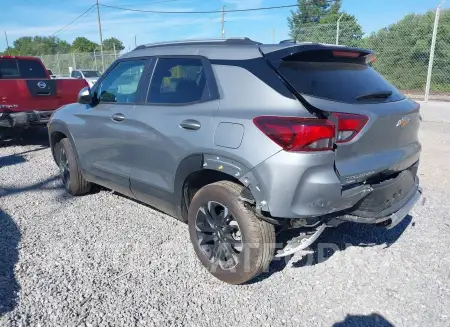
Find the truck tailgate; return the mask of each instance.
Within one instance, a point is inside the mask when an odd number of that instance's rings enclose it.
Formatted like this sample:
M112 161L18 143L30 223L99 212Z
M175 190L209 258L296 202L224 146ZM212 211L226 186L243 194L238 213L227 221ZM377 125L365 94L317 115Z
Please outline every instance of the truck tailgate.
M36 110L39 111L50 110L54 110L65 104L76 102L78 93L83 87L87 86L86 81L82 80L69 79L45 80L36 80L6 79L0 81L0 110L3 112L20 112Z

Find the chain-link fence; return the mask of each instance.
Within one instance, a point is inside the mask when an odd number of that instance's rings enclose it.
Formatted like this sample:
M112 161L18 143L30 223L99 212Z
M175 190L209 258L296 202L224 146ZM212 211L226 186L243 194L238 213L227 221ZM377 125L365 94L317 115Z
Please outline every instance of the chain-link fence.
M101 51L96 51L91 53L71 53L39 56L48 70L49 68L55 75L64 77L70 75L70 69L95 69L103 72ZM103 52L104 64L105 71L114 61L119 55L119 53L105 51Z
M431 11L422 15L412 14L407 16L398 22L369 35L364 36L358 25L352 23L328 24L315 24L307 25L299 29L296 36L297 41L317 42L367 48L373 50L378 57L373 64L374 68L409 97L419 100L424 100L426 91L427 76L430 76L430 86L429 99L450 100L450 10L442 10L440 15L437 33L432 73L428 75L434 23L435 23L435 13Z

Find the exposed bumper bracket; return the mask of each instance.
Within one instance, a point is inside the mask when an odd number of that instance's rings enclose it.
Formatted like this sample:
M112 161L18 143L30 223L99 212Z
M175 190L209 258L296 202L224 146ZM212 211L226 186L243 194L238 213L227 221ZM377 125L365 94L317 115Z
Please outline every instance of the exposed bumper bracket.
M282 257L287 256L306 249L315 242L318 238L323 232L327 226L325 223L318 228L316 230L313 234L309 235L304 235L302 234L297 237L295 237L289 241L287 245L282 249L278 251L275 257Z

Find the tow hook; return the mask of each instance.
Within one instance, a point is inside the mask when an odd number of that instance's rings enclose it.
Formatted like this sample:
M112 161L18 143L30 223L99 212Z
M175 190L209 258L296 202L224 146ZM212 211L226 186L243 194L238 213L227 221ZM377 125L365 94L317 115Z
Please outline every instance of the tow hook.
M307 254L311 251L303 251L315 242L318 238L323 232L327 226L325 222L324 224L320 225L316 230L309 234L305 233L300 234L300 235L289 240L284 248L278 251L275 257L282 257L290 255L295 253L301 251L305 254Z

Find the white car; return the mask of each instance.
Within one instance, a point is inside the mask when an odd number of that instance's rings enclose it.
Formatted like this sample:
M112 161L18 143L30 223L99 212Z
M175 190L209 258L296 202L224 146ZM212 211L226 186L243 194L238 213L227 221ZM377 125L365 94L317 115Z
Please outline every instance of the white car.
M91 88L97 81L100 78L101 74L98 70L82 69L78 69L76 70L72 70L71 75L72 78L83 79L85 79L88 83Z

